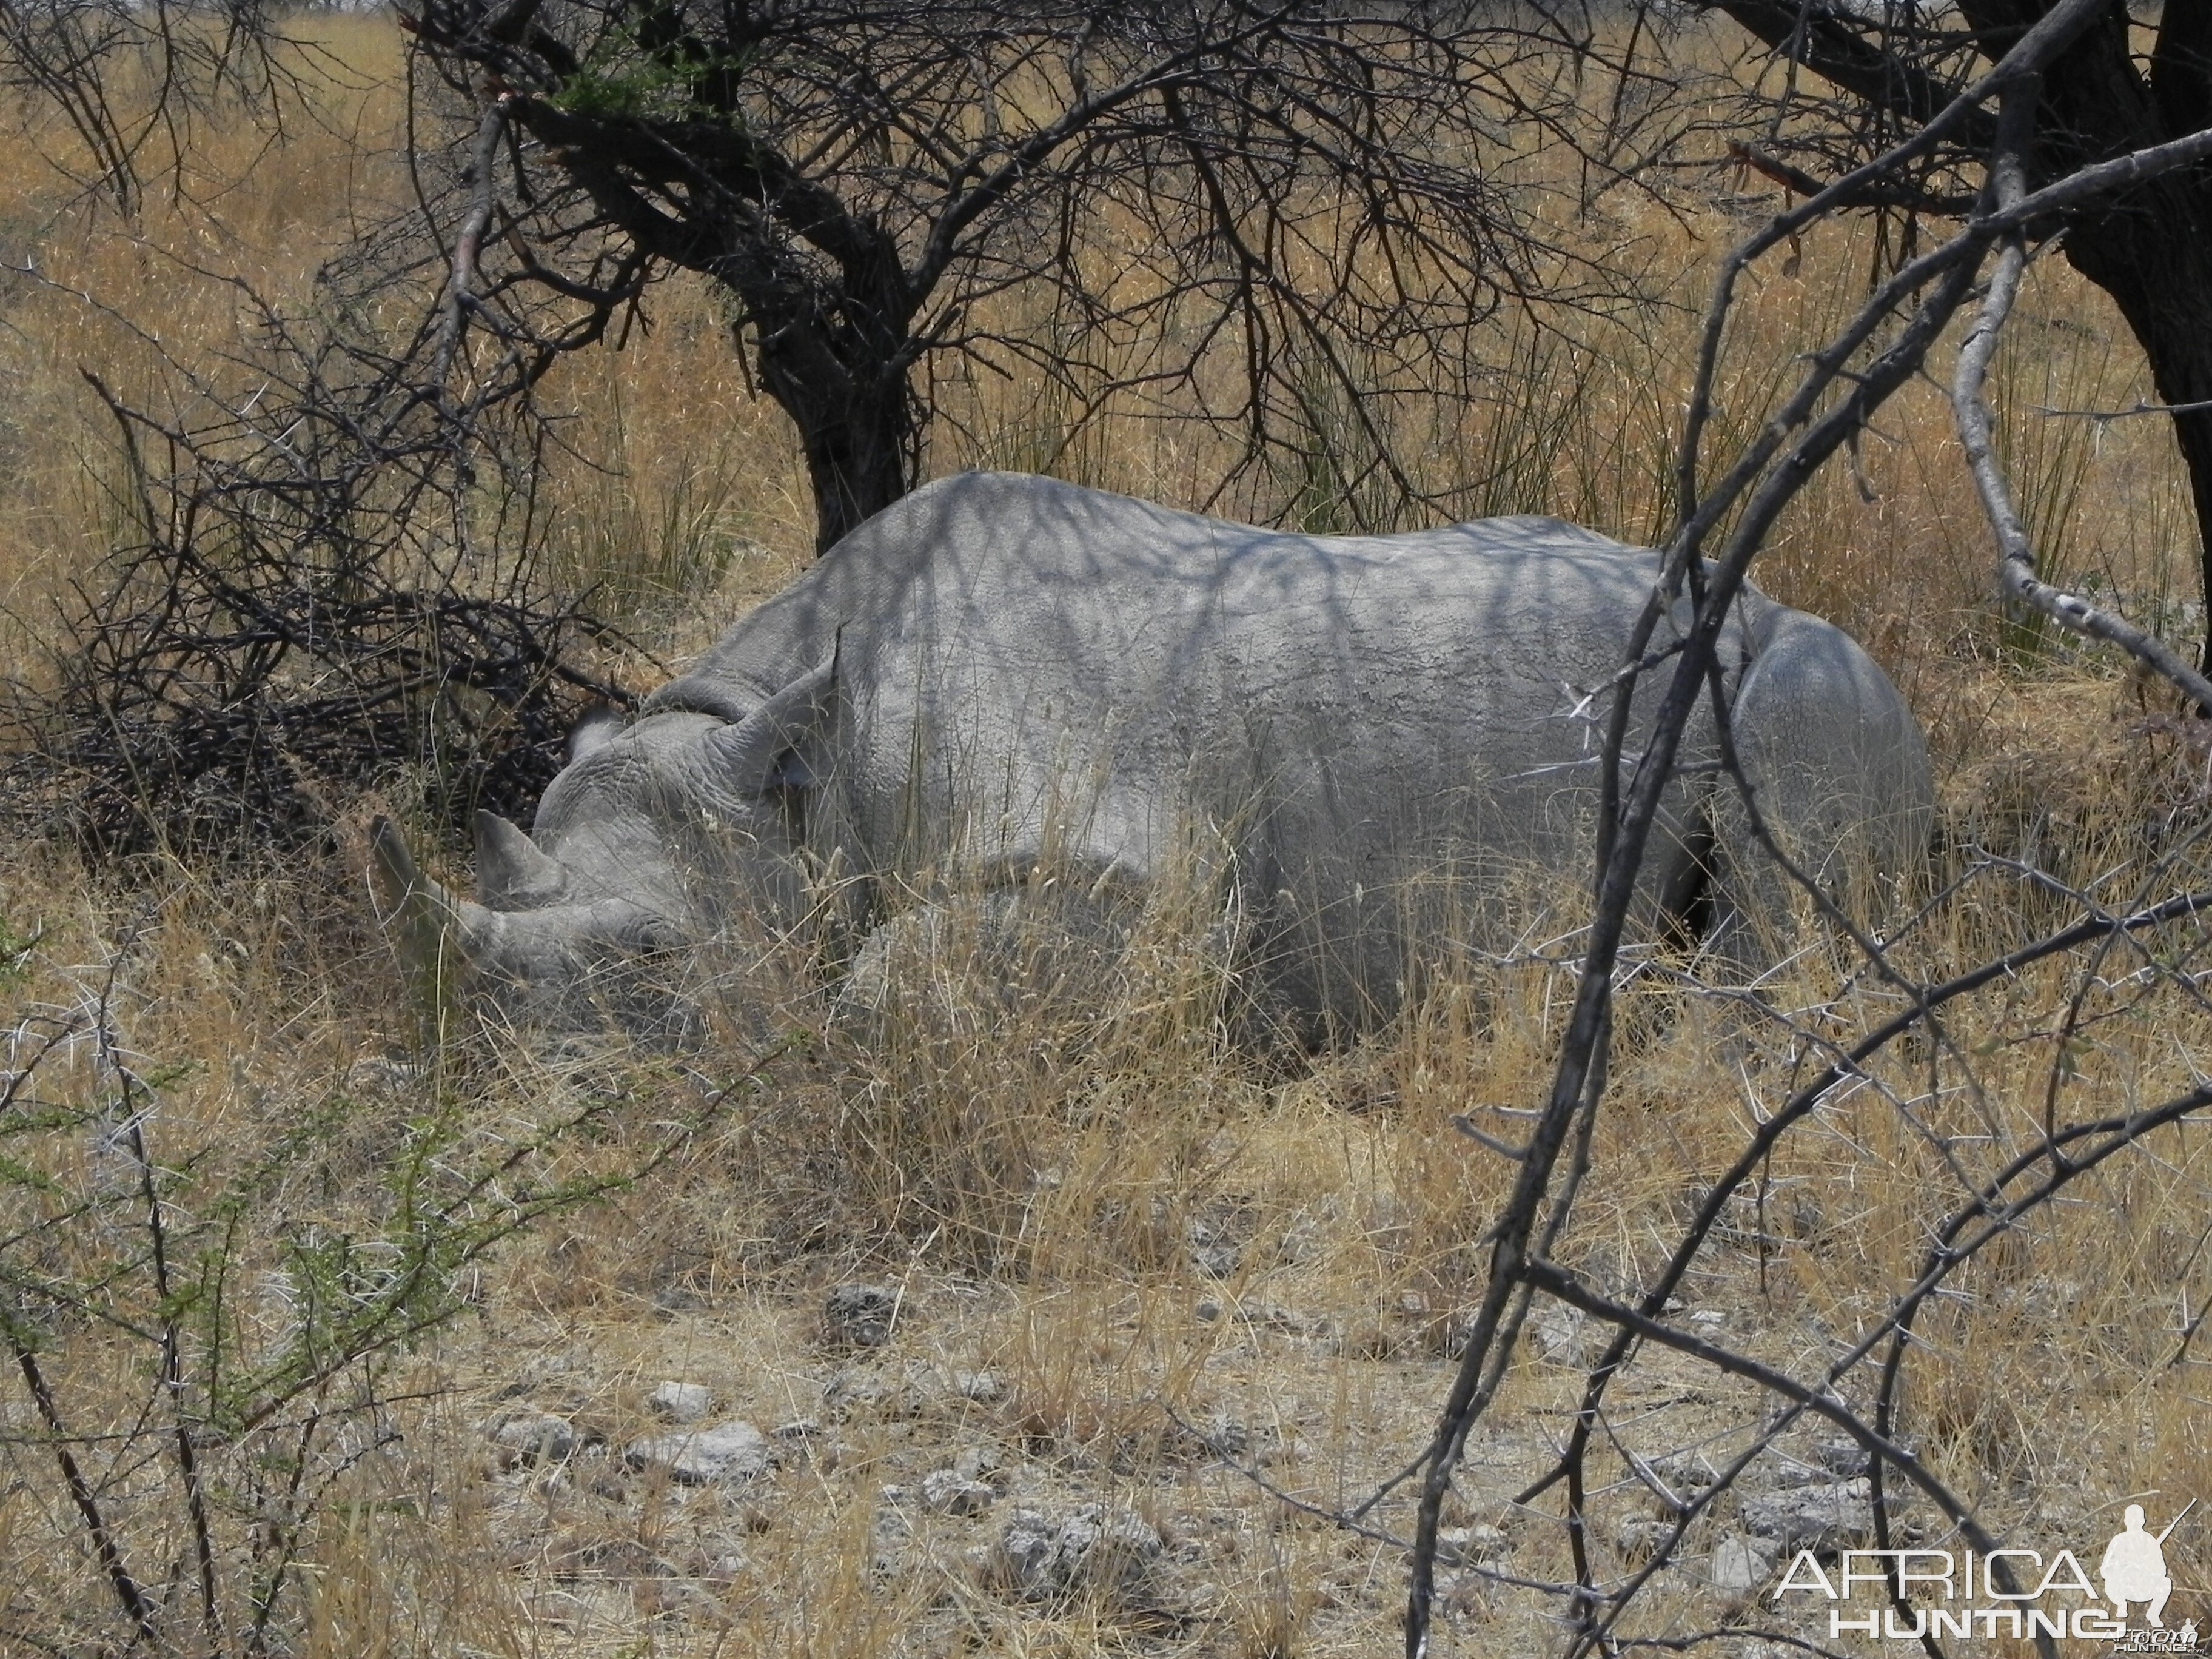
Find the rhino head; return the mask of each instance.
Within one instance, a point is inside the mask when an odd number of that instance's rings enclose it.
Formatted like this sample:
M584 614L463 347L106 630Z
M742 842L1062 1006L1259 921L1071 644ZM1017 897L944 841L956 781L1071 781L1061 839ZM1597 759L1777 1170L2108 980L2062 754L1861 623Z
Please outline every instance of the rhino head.
M803 797L819 767L804 756L835 699L835 661L805 675L734 720L684 709L650 713L625 728L612 713L583 721L570 736L568 763L547 788L531 833L488 811L476 813L477 897L463 898L422 872L398 827L380 817L372 829L373 877L410 967L448 983L458 977L489 989L508 1011L527 1018L574 1025L611 1012L626 1025L665 1029L689 1018L668 970L678 953L713 936L738 914L756 915L773 926L797 914L802 878L798 854Z

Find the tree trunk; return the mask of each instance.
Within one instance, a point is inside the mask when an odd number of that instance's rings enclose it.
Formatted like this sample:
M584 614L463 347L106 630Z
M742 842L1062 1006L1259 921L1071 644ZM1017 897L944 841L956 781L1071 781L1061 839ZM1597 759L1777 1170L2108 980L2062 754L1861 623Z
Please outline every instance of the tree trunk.
M2112 297L2148 360L2158 398L2169 405L2212 402L2212 240L2207 240L2212 213L2199 198L2193 212L2182 213L2183 202L2130 202L2112 213L2080 220L2069 229L2064 246L2069 261L2081 275ZM2198 533L2203 596L2212 597L2212 410L2200 410L2171 416L2189 479ZM2160 193L2169 198L2202 198L2192 179L2184 188ZM2212 670L2212 635L2208 635L2200 653L2203 665Z
M750 264L719 275L741 301L754 327L755 358L762 385L797 425L817 508L817 556L862 522L900 499L919 482L921 426L908 374L915 354L910 330L914 306L895 243L872 229L838 266L834 279L793 283L787 273Z
M2212 400L2212 172L2200 167L2171 173L2072 218L2063 246L2069 264L2112 299L2147 357L2159 400L2173 405ZM2048 69L2039 131L2037 171L2045 179L2212 125L2212 6L2201 0L2167 0L2147 76L2132 51L2127 9L2118 1ZM2212 410L2171 417L2191 484L2208 631L2212 629ZM2047 0L1967 0L1968 17L1984 28L2024 26L2047 8ZM2212 669L2212 630L2199 646L2202 663Z
M877 368L872 374L825 376L792 367L787 352L763 344L757 358L763 385L797 424L816 504L817 557L872 515L896 502L918 482L919 433L903 370Z

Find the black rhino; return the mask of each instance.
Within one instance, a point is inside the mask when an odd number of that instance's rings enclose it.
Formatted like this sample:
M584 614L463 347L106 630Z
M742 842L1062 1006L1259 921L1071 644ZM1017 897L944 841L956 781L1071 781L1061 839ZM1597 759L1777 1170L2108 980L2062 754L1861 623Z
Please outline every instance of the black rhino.
M927 485L863 525L622 721L583 726L529 833L479 814L476 902L457 898L420 874L396 830L378 825L376 859L422 949L443 942L514 996L558 1002L621 961L701 941L749 915L778 926L803 913L807 857L870 878L952 872L972 890L1035 890L1047 872L1063 890L1135 903L1170 861L1197 859L1219 902L1219 942L1255 995L1310 1042L1358 1030L1399 1005L1413 962L1522 870L1587 878L1607 686L1655 580L1658 556L1552 518L1507 517L1400 535L1328 538L1257 529L1041 477L969 472ZM1922 732L1890 679L1844 632L1747 588L1724 639L1723 672L1737 745L1765 815L1810 869L1880 877L1909 869L1927 842L1933 792ZM1647 927L1699 919L1743 959L1783 887L1747 833L1735 787L1713 768L1713 716L1701 708L1646 868ZM1657 698L1662 674L1644 676L1637 706Z

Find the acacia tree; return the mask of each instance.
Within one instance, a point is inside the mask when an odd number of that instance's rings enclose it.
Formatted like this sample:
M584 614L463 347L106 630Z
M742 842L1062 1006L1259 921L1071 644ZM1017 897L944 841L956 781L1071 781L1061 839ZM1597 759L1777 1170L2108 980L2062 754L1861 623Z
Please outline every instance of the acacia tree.
M1370 17L1327 0L991 8L887 0L709 6L693 0L438 0L401 20L413 33L409 162L420 204L361 237L324 271L313 317L281 316L242 290L262 326L215 378L173 362L174 410L110 398L130 454L128 495L147 535L64 617L56 696L0 685L0 719L27 738L12 796L63 813L98 851L315 834L318 779L380 777L414 759L439 817L531 794L558 763L557 731L586 688L617 696L577 653L598 625L546 590L538 460L561 434L533 395L551 365L649 321L656 278L678 269L705 274L726 297L737 349L797 428L825 546L915 483L947 376L984 371L1071 393L1066 438L1115 398L1243 432L1243 462L1218 473L1354 527L1372 527L1429 491L1397 458L1402 413L1498 386L1478 347L1497 311L1605 306L1629 287L1547 233L1554 212L1665 148L1665 99L1616 97L1609 118L1584 126L1589 74L1637 75L1635 46L1609 58L1577 0L1470 20L1416 4ZM279 15L242 0L72 0L0 22L0 66L70 115L80 171L127 209L162 167L181 190L193 121L225 98L282 114L288 45Z
M1589 22L1533 7L1480 22L1417 4L1362 13L1330 0L1161 0L1130 6L923 4L915 0L432 0L403 18L434 73L480 112L452 281L456 318L514 343L564 306L604 314L641 305L653 275L674 267L704 274L726 295L746 362L795 424L817 500L820 548L915 485L937 374L954 361L1056 380L1086 402L1130 391L1243 427L1249 461L1313 428L1325 402L1371 471L1407 492L1378 412L1392 398L1467 386L1473 331L1504 303L1598 303L1613 285L1546 236L1535 173L1577 137L1577 74L1597 52ZM988 302L1017 289L1050 297L1047 325L1012 328ZM1616 124L1607 154L1634 148L1635 134Z
M2057 0L1966 0L1942 9L1908 0L1866 6L1825 0L1698 0L1707 9L1726 14L1804 75L1784 74L1766 119L1766 142L1739 148L1743 157L1808 196L1825 183L1804 169L1855 166L1916 133L2057 6ZM2212 167L2199 161L2079 204L2036 226L2038 235L2057 235L2070 266L2110 296L2144 352L2187 468L2202 544L2206 594L2212 597ZM2027 188L2212 127L2212 9L2193 0L2170 0L2149 22L2136 23L2124 0L2109 0L2044 70L2033 140L2026 156ZM1905 219L1908 237L1917 217L1962 219L1972 211L1996 135L1994 114L1978 110L1861 198ZM2212 635L2203 659L2212 665Z

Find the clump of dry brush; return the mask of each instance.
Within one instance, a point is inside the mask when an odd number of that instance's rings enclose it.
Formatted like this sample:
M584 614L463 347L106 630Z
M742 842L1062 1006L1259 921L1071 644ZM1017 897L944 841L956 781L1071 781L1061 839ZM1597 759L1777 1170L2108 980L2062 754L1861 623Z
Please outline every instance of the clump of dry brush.
M363 786L383 786L433 820L526 810L559 767L566 730L591 702L629 701L605 665L612 630L548 554L547 455L559 442L532 394L562 353L599 337L521 320L449 273L444 236L468 206L465 158L425 150L406 168L412 199L392 199L296 294L275 296L201 263L191 238L213 232L204 204L182 240L125 223L110 234L214 313L164 338L129 308L25 264L22 277L103 322L113 356L80 368L110 422L96 468L110 543L97 563L67 580L54 617L15 619L42 647L0 697L0 738L13 817L33 827L62 827L97 859L150 852L216 856L313 842ZM307 109L302 72L291 112Z
M326 830L337 800L364 786L410 777L429 816L451 821L477 806L524 813L560 766L566 730L592 701L628 701L591 660L607 624L552 590L535 552L531 465L477 408L424 381L420 339L392 348L314 335L263 307L258 386L241 398L200 383L173 416L131 404L93 379L115 421L124 455L122 515L137 537L66 604L50 684L9 698L7 780L15 814L61 823L94 855L295 846Z

